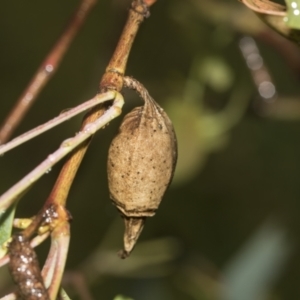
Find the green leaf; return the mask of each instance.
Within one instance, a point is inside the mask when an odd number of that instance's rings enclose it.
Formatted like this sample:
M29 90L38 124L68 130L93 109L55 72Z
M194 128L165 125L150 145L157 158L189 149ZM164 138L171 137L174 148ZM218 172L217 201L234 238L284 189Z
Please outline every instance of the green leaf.
M300 0L286 0L287 10L287 16L285 19L287 25L292 28L296 29L300 29Z
M4 256L6 254L6 250L3 246L3 245L11 236L12 229L14 216L15 214L16 204L12 206L7 210L0 213L0 258Z

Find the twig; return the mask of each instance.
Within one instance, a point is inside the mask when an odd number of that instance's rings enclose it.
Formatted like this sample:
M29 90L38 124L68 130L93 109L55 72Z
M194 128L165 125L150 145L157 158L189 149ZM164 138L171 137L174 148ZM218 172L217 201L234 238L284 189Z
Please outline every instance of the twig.
M126 67L129 54L134 40L141 23L145 17L149 16L149 11L147 5L141 0L133 0L131 9L130 9L128 18L114 53L106 69L106 73L102 77L99 88L101 93L110 90L122 91L123 83L123 77ZM65 205L69 191L77 171L88 147L90 141L87 141L77 149L63 167L59 175L55 185L48 198L47 203L51 203L53 202L58 204ZM105 108L101 105L91 111L87 116L82 125L83 129L88 123L93 122L104 113Z
M97 105L86 117L82 125L79 133L74 137L63 142L58 150L53 153L43 162L5 193L0 198L0 209L5 210L15 201L39 178L50 168L64 156L74 150L73 154L65 164L58 178L54 187L42 209L35 217L30 225L22 232L27 238L32 235L39 225L44 216L45 210L50 206L61 207L65 206L69 190L82 159L87 149L93 134L98 130L120 114L124 102L123 97L119 93L123 87L123 78L125 71L129 54L134 40L141 23L149 14L148 6L153 4L156 0L133 0L127 21L115 51L111 59L101 80L99 88L101 94L107 91L115 91L115 98L112 106L108 110L106 105ZM69 236L68 229L66 235L61 233L68 228L68 223L62 217L62 223L58 223L54 222L52 236L53 247L51 247L47 261L45 265L45 276L47 283L51 282L49 293L51 299L55 299L57 294L67 254ZM61 245L57 245L57 240L61 240Z
M68 220L64 220L66 221L60 223L53 231L51 235L51 247L42 273L45 281L45 285L49 287L48 292L51 299L56 299L60 286L63 274L69 246L70 234L70 230Z
M67 256L70 236L69 221L70 216L63 206L55 207L51 205L42 215L44 219L36 221L37 218L34 218L32 223L23 231L15 235L9 245L9 255L10 259L9 268L12 274L14 280L18 286L18 295L23 299L46 299L44 300L56 299L60 284ZM51 242L52 241L50 250L42 274L39 272L39 266L36 254L29 242L33 231L31 227L35 226L38 221L37 227L41 224L48 224L50 230L52 226Z
M1 298L0 299L1 300L16 300L17 299L17 295L15 293L11 293L11 294L5 296Z
M144 0L144 3L149 7L154 4L157 0Z
M7 143L0 146L0 155L1 155L18 146L52 128L66 121L82 112L91 108L102 102L113 99L115 94L112 92L109 92L97 95L93 98L79 105L78 106L63 113L51 120L19 136Z
M113 106L112 106L98 119L92 123L86 125L75 137L65 140L60 146L60 148L48 156L46 160L45 160L27 175L12 187L0 197L0 209L5 210L15 201L36 181L44 174L54 165L65 156L73 150L79 145L85 141L89 138L98 130L104 126L120 114L124 101L122 95L116 92L116 95Z
M37 71L33 78L25 90L4 122L0 129L0 144L5 143L10 137L15 129L21 121L30 107L32 105L42 89L53 75L58 67L60 62L73 39L84 22L89 12L96 2L96 0L82 0L80 4L72 18L70 23Z

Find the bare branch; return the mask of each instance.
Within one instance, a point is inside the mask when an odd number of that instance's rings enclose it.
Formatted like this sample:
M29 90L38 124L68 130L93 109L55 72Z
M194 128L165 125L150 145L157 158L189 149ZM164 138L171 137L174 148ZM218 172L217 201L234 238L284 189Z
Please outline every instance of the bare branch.
M144 0L144 3L149 7L154 4L157 0Z
M85 141L89 138L98 130L104 126L117 116L120 115L122 107L124 103L123 97L117 92L116 95L113 106L108 109L102 117L91 123L86 125L75 137L68 139L63 142L58 150L48 156L46 160L45 160L32 171L12 187L0 197L0 206L1 210L5 210L15 201L20 198L25 191L54 165L79 145Z
M96 105L105 101L110 100L114 98L114 92L108 92L106 93L97 95L93 98L79 105L78 106L63 113L51 120L23 134L17 137L11 141L3 145L0 145L0 155L1 155L16 147L37 136L64 122L75 116L80 113L87 110L92 107L96 106Z
M56 299L60 286L64 270L64 268L68 252L70 236L70 230L68 221L60 223L53 231L51 235L52 242L51 243L51 247L46 261L42 273L45 281L45 285L49 287L48 292L51 299Z
M71 20L68 26L46 58L39 68L29 84L0 128L0 144L5 143L10 137L29 109L36 99L42 89L53 75L58 67L60 62L73 39L76 35L84 22L89 12L96 2L96 0L82 0Z
M132 45L141 23L149 14L148 6L141 0L132 0L132 6L129 12L128 18L114 53L106 69L106 71L101 80L99 88L101 92L105 92L108 90L112 90L121 91L123 84L123 79L129 55ZM89 145L89 140L87 142L77 149L65 164L62 169L52 191L51 192L46 203L56 202L54 203L65 205L69 191L78 169ZM98 118L104 113L105 109L102 105L100 105L92 110L88 115L84 121L81 128L84 128L88 124L95 121Z

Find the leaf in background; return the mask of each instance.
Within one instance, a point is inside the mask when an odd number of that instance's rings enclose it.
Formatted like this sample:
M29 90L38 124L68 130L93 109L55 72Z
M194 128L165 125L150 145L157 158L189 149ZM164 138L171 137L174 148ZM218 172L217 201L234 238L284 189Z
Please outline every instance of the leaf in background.
M190 78L187 80L182 98L178 97L169 98L165 104L165 109L173 123L178 141L178 160L173 180L173 184L177 185L185 183L193 178L200 172L206 161L210 153L220 150L227 144L229 131L238 123L244 114L247 108L249 99L249 92L243 85L232 90L231 95L225 108L220 112L216 112L212 111L203 104L204 95L206 85L215 91L221 93L229 90L233 86L234 78L234 73L226 61L217 56L208 56L203 59L195 59L192 67Z
M241 248L239 252L229 261L223 273L226 286L223 296L220 300L241 300L266 299L265 297L271 290L286 264L294 246L288 236L287 230L274 220L268 220L246 242Z
M14 216L15 214L16 204L12 206L6 211L1 212L0 217L0 246L1 244L0 252L0 258L2 258L6 253L6 249L3 248L3 244L11 237L11 234Z
M286 11L286 7L272 1L264 0L241 0L246 6L252 10L267 24L272 28L282 35L298 44L300 43L300 34L299 27L294 27L290 26L287 22L291 21L290 18L290 8L288 14ZM295 1L290 2L298 4L299 0ZM293 23L296 24L296 22L293 17ZM294 12L295 14L295 7Z
M296 29L300 29L300 1L298 0L286 0L287 8L288 8L287 13L287 17L286 24L290 27Z
M176 184L185 182L191 179L202 167L206 160L207 154L205 135L205 132L201 128L201 122L203 113L201 109L201 105L198 103L182 101L180 98L169 98L165 105L165 108L173 123L178 141L178 159L173 181Z
M207 56L203 61L199 67L198 74L202 82L206 83L206 84L212 88L217 92L224 92L228 90L232 86L234 79L233 71L227 63L221 57L215 56Z

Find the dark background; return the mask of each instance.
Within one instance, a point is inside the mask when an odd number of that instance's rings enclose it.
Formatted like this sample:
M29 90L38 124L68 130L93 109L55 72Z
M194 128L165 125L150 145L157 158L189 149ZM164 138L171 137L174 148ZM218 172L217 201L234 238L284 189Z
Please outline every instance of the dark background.
M300 299L300 259L299 242L300 224L300 106L298 102L300 69L298 48L266 28L256 16L237 1L158 0L151 10L151 16L141 27L129 59L127 74L133 76L143 83L157 102L168 111L178 132L179 148L178 172L155 217L148 220L137 247L127 261L120 261L115 253L122 247L123 222L109 200L106 175L106 160L109 143L116 132L122 118L112 121L110 126L96 134L76 177L68 201L68 208L73 216L71 242L66 270L65 288L74 299L78 299L78 273L87 277L88 287L95 299L113 299L118 293L140 300L153 299ZM100 79L113 52L126 17L130 1L112 0L100 0L69 49L58 71L43 91L15 134L20 134L52 118L67 108L73 107L94 96ZM2 2L0 8L0 95L1 99L0 120L4 118L61 32L79 1L21 1L11 0ZM2 193L20 179L58 147L62 140L74 135L80 127L81 115L0 157L0 188ZM246 35L253 36L277 88L279 97L268 105L260 96L238 46L241 38ZM18 206L17 217L30 217L38 211L48 195L61 167L60 162L27 193ZM227 129L222 117L231 96L238 90L238 98L247 107L238 117L238 122ZM124 113L142 103L133 93L124 91L125 102ZM195 97L184 97L189 81L198 82L204 92L188 89ZM281 115L262 113L266 107L276 107L279 100L283 108ZM42 261L46 255L47 244L38 249ZM5 289L7 274L2 274L1 290ZM95 252L98 256L87 268L87 262ZM288 55L281 49L289 49ZM241 289L240 294L232 292Z

